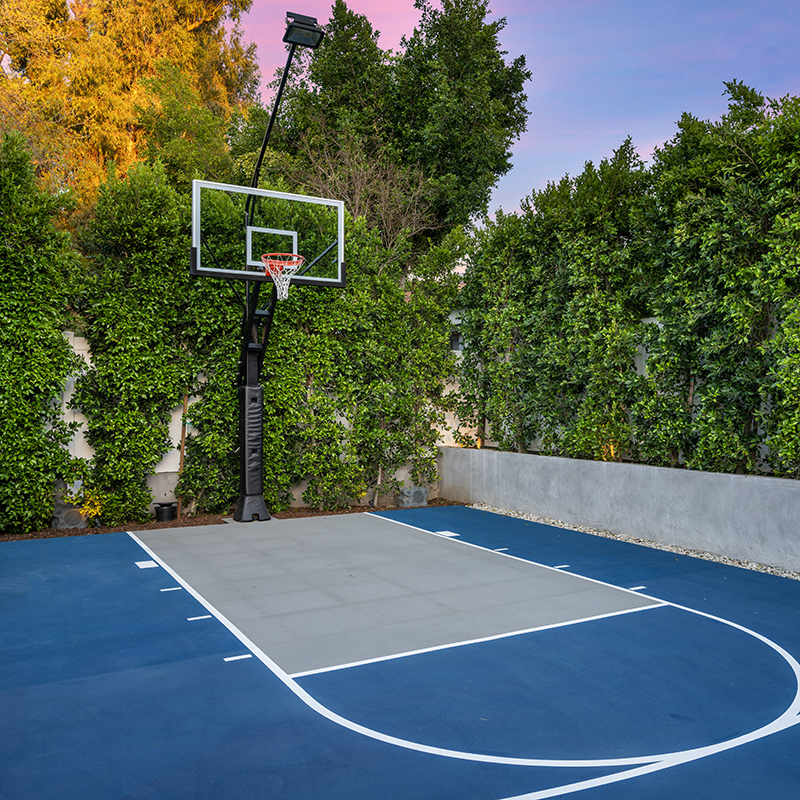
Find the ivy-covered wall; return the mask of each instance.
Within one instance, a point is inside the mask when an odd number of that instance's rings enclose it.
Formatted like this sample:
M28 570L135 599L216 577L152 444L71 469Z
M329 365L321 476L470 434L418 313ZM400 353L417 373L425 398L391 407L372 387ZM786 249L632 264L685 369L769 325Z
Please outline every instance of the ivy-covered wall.
M657 151L647 169L628 140L608 159L529 197L518 215L500 215L477 234L462 296L465 345L458 402L464 443L474 442L476 427L505 449L601 460L618 460L723 472L761 472L797 478L800 473L800 309L797 302L800 289L800 99L767 102L756 92L736 82L728 84L729 112L716 124L684 115L674 138ZM636 354L647 353L646 375L635 369Z
M167 435L170 412L194 381L194 363L188 350L186 309L189 279L186 263L186 230L188 219L186 204L168 184L162 166L158 164L135 166L122 181L112 173L101 189L93 218L80 233L79 242L86 267L76 303L90 347L91 366L78 378L71 403L87 417L87 442L94 450L90 473L86 476L82 499L98 504L103 522L144 519L151 499L146 480L162 457L174 446Z
M474 428L504 449L726 472L771 472L792 478L800 474L800 212L800 100L764 101L756 92L732 82L729 114L715 124L684 116L675 135L645 167L628 141L611 157L530 196L519 214L499 214L468 239L457 226L423 235L399 228L390 238L366 216L347 217L348 287L342 291L297 286L279 306L265 363L265 498L275 511L289 505L292 488L303 485L305 502L324 509L392 494L398 468L409 466L414 480L434 479L436 435L446 409L458 410L462 443L475 443ZM0 148L0 282L0 531L30 530L48 524L56 480L81 481L79 499L107 523L142 518L151 500L146 478L176 442L169 439L168 415L188 394L191 431L179 492L200 511L229 511L238 494L236 370L243 305L238 287L227 281L190 279L188 268L190 210L188 196L157 161L136 165L123 179L110 172L95 205L73 219L72 239L53 222L70 197L41 192L20 139L5 135ZM78 375L72 403L86 415L88 440L96 452L90 463L68 456L69 429L58 410L59 399L68 375ZM448 315L461 307L466 348L459 365L460 392L443 396L455 368ZM90 367L72 355L61 333L75 329L90 341ZM270 170L269 187L285 189L286 176ZM460 296L456 265L469 262ZM636 355L647 352L646 374L635 369Z
M4 134L0 143L0 531L23 532L49 525L56 478L79 475L81 463L70 457L66 447L72 432L60 414L60 396L68 375L79 368L79 363L61 333L67 321L67 306L77 261L67 235L57 230L53 221L58 211L58 200L38 188L29 155L19 136Z
M464 237L458 230L416 255L407 241L386 250L376 229L348 216L346 220L348 285L346 290L293 286L286 301L279 302L263 367L264 405L265 500L271 509L285 508L291 501L291 488L306 481L303 501L323 509L394 493L399 487L393 475L401 466L410 465L415 480L434 480L437 428L441 415L443 386L455 363L449 347L449 315L458 288L452 268L464 251ZM238 493L238 457L232 446L237 431L237 398L234 382L239 353L239 332L242 308L232 284L214 280L196 280L193 290L194 337L190 345L197 362L197 401L190 405L188 415L197 433L187 440L187 465L179 490L196 499L199 509L213 511L227 510Z

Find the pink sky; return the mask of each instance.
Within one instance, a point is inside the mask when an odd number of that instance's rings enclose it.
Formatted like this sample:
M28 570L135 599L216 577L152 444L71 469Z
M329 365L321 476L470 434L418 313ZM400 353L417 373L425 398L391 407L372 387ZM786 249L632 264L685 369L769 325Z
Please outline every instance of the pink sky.
M567 173L578 174L587 160L596 162L609 155L629 134L643 157L675 134L675 123L685 110L701 118L718 118L725 109L723 81L739 79L771 97L800 93L800 0L527 0L496 0L490 4L495 15L508 18L500 42L511 58L524 54L534 76L527 87L530 118L527 132L514 149L513 170L501 179L493 195L492 208L516 209L522 197ZM257 42L262 74L267 81L286 61L282 43L285 11L291 10L326 20L331 10L328 2L306 0L297 6L274 0L259 0L243 21L246 40ZM351 0L348 7L367 16L381 35L380 46L397 50L402 34L410 34L419 17L412 0L397 0L390 4L366 0Z

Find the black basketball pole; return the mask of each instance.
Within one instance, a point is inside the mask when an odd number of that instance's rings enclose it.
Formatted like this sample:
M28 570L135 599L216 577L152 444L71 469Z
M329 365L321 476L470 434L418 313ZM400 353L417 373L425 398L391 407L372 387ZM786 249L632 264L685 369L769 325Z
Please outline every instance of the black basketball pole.
M272 299L267 310L258 310L260 283L246 282L246 302L247 308L243 322L242 345L237 376L239 413L239 499L233 519L240 522L271 519L263 496L263 390L260 384L260 376L264 353L274 312L277 290L272 286ZM265 322L263 334L259 337L259 326Z
M260 282L247 281L245 285L245 311L243 316L240 358L237 376L239 415L239 498L233 519L240 522L271 519L263 495L263 419L264 415L263 390L260 384L260 376L277 300L277 289L273 284L269 306L265 309L259 309ZM283 40L290 44L288 56L250 186L257 189L260 171L297 45L317 48L323 37L323 31L317 26L315 18L288 13L286 33ZM255 208L255 198L249 195L245 207L245 226L249 225Z

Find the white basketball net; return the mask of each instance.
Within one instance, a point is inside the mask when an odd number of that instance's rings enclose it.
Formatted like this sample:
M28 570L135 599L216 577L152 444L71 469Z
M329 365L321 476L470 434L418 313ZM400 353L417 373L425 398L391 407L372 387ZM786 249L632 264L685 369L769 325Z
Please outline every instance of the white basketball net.
M299 255L283 253L271 253L260 256L264 265L266 275L272 279L276 287L278 300L284 300L288 298L288 290L293 276L305 262L305 258Z

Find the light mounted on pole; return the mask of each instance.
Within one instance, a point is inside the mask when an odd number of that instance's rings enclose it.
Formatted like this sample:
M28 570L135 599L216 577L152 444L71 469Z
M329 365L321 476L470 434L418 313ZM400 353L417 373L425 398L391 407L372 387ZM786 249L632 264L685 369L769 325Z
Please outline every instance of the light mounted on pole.
M316 18L287 11L286 18L287 29L282 40L290 45L287 60L276 95L268 126L266 130L254 171L251 186L257 188L261 167L278 110L296 48L300 46L316 49L322 41L324 34L323 29L318 26ZM245 210L248 217L251 212L251 205L249 199Z
M318 26L316 18L302 15L291 12L287 12L286 22L287 29L282 41L286 43L300 45L309 47L315 49L321 42L325 32Z
M259 302L260 282L251 289L249 280L246 285L242 343L238 373L239 415L240 496L234 516L235 521L267 520L271 519L263 498L263 390L260 384L261 367L274 315L277 292L274 284L269 307L263 311L258 308ZM251 187L258 188L259 174L296 48L301 47L317 48L324 37L324 30L318 26L316 18L287 12L286 21L287 26L283 41L291 46L251 182ZM249 195L245 205L245 226L249 225L254 211L254 195ZM264 329L259 333L260 325Z

